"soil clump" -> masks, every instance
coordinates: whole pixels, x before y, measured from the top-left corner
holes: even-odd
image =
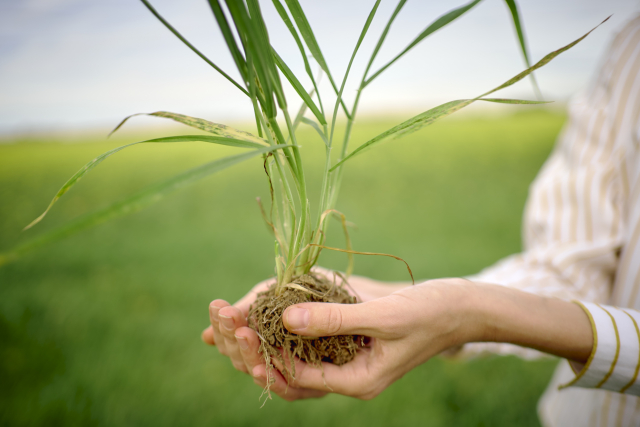
[[[268,371],[273,368],[272,358],[277,360],[281,366],[285,378],[295,379],[295,357],[316,367],[322,368],[321,362],[328,362],[338,365],[342,365],[352,360],[363,337],[348,335],[325,337],[307,337],[294,334],[286,329],[282,319],[283,313],[287,307],[295,304],[307,302],[323,302],[349,304],[357,303],[356,297],[350,295],[344,287],[344,281],[339,285],[325,277],[315,274],[296,276],[278,297],[275,292],[275,283],[266,291],[259,293],[256,300],[252,305],[248,317],[249,326],[257,332],[261,340],[260,351],[265,359]]]

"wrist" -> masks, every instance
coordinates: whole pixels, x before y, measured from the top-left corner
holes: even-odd
[[[475,287],[476,295],[472,308],[476,324],[470,337],[474,342],[496,342],[513,344],[531,348],[579,362],[584,362],[591,352],[593,341],[590,323],[587,316],[578,305],[563,300],[536,295],[502,286],[480,283]]]

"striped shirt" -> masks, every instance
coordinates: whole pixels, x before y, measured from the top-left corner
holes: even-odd
[[[640,171],[640,15],[627,24],[615,38],[606,55],[597,77],[586,91],[577,95],[570,104],[569,119],[554,150],[530,188],[523,224],[524,251],[501,261],[470,279],[499,284],[542,295],[577,301],[589,315],[594,333],[594,350],[585,366],[570,365],[566,360],[560,364],[539,404],[540,421],[546,426],[640,426],[640,329]],[[507,344],[475,343],[466,345],[463,353],[475,353],[487,351],[533,357],[537,352]]]

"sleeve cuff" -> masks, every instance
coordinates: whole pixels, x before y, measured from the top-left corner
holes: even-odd
[[[573,362],[569,363],[576,374],[574,379],[565,385],[561,385],[560,389],[571,386],[590,388],[599,388],[623,393],[640,394],[640,384],[637,380],[640,367],[640,331],[638,327],[640,320],[640,313],[632,310],[575,301],[588,316],[591,323],[594,339],[592,352],[587,361],[584,365]]]

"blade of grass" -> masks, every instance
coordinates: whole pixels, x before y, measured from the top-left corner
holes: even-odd
[[[390,17],[376,45],[368,63],[362,78],[361,87],[364,87],[364,84],[369,71],[381,47],[384,42],[392,24],[399,13],[405,4],[407,0],[400,0],[394,11]],[[355,114],[355,111],[352,112]]]
[[[599,24],[581,37],[569,44],[559,49],[548,54],[535,64],[501,85],[485,93],[477,98],[483,97],[504,88],[508,87],[521,80],[534,71],[540,68],[548,63],[556,57],[574,46],[585,38],[598,27],[608,20],[612,16],[609,16]]]
[[[147,0],[141,0],[142,2],[158,20],[195,53],[223,76],[246,95],[249,95],[246,89],[241,86],[220,68],[210,60],[197,49],[189,42],[172,26],[155,10]]]
[[[269,59],[272,63],[270,47],[260,35],[256,24],[251,18],[243,0],[226,0],[226,3],[244,47],[248,62],[252,61],[255,70],[256,78],[259,82],[262,95],[257,94],[265,113],[269,119],[276,117],[277,111],[275,106],[273,82],[269,70]]]
[[[526,100],[510,99],[498,98],[480,98],[476,100],[498,103],[511,104],[544,104],[553,103],[553,101],[548,101]]]
[[[203,119],[193,117],[180,114],[162,111],[151,113],[139,113],[128,116],[124,119],[110,132],[109,137],[122,127],[130,118],[142,115],[146,115],[171,119],[194,128],[217,135],[229,138],[262,144],[266,144],[267,141],[248,132],[233,128],[233,127],[208,121]]]
[[[318,134],[326,146],[328,146],[328,142],[325,135],[319,125],[314,121],[304,117],[303,116],[300,120],[301,122],[310,126],[314,129],[315,129]]]
[[[209,0],[210,6],[230,52],[243,79],[246,85],[248,81],[248,76],[246,60],[238,47],[232,31],[228,23],[221,6],[218,0]]]
[[[53,230],[24,243],[5,253],[0,254],[0,265],[8,263],[33,250],[46,244],[54,242],[73,234],[111,219],[126,215],[140,210],[159,201],[169,194],[177,190],[193,183],[212,174],[262,154],[284,148],[284,144],[275,146],[265,147],[250,152],[227,157],[210,162],[179,174],[169,179],[151,186],[139,192],[105,208],[81,217],[59,228]]]
[[[338,94],[338,89],[336,84],[326,62],[309,23],[298,1],[299,0],[285,0],[285,1],[298,28],[306,44],[316,61],[327,75],[335,93]],[[350,118],[350,114],[344,102],[341,103],[346,116]]]
[[[287,105],[279,74],[272,54],[272,50],[266,25],[263,19],[258,0],[246,0],[249,10],[252,24],[256,33],[258,34],[257,47],[266,67],[269,77],[272,82],[274,92],[280,108],[286,108]]]
[[[505,4],[506,3],[511,13],[512,19],[513,24],[516,31],[520,46],[523,57],[527,68],[531,67],[525,38],[521,23],[517,4],[515,0],[505,0]],[[542,95],[540,89],[533,73],[530,76],[531,82],[535,93],[538,100],[542,100]]]
[[[331,125],[331,129],[326,151],[325,164],[322,187],[319,206],[322,211],[326,210],[330,199],[331,185],[331,179],[330,175],[331,169],[331,164],[330,153],[332,146],[339,104],[342,98],[342,94],[347,81],[351,67],[356,56],[360,46],[366,35],[379,6],[381,0],[377,0],[370,12],[364,25],[352,54],[339,91],[334,108]],[[319,233],[323,230],[323,221],[319,213],[316,226],[316,232]],[[348,130],[353,122],[351,116],[348,119]],[[311,259],[318,258],[312,254]],[[302,261],[307,262],[304,256]]]
[[[95,158],[84,166],[67,181],[56,194],[44,212],[24,228],[24,231],[32,227],[43,219],[55,203],[83,177],[98,165],[112,155],[124,149],[138,144],[147,143],[171,143],[178,142],[199,141],[243,148],[255,148],[260,149],[265,148],[264,145],[249,141],[238,140],[225,137],[202,135],[185,135],[183,136],[178,136],[158,138],[131,143],[108,151]]]
[[[324,110],[322,101],[318,90],[317,83],[310,66],[305,49],[299,36],[282,3],[278,0],[272,0],[273,3],[278,13],[293,37],[297,45],[304,63],[305,69],[312,82],[314,89],[318,96],[318,103],[323,116],[324,116]]]
[[[415,46],[431,34],[450,23],[461,16],[477,4],[482,0],[475,0],[463,6],[450,11],[438,18],[417,36],[406,48],[390,61],[382,67],[369,78],[368,78],[364,84],[366,86],[371,83],[374,79],[394,63]]]
[[[347,160],[361,153],[375,144],[377,144],[391,136],[400,135],[415,131],[431,124],[441,118],[449,115],[461,109],[478,100],[482,100],[492,102],[528,104],[532,104],[545,103],[541,101],[507,100],[497,98],[484,98],[484,97],[501,89],[508,87],[521,80],[535,70],[545,65],[557,56],[574,46],[581,41],[611,17],[607,18],[591,30],[581,37],[573,42],[559,49],[548,54],[535,64],[499,86],[473,99],[455,100],[433,108],[410,119],[386,131],[363,144],[349,154],[331,168],[331,172]]]
[[[326,121],[323,115],[297,78],[274,49],[273,54],[276,64],[296,91],[303,101],[322,124],[326,124]]]

